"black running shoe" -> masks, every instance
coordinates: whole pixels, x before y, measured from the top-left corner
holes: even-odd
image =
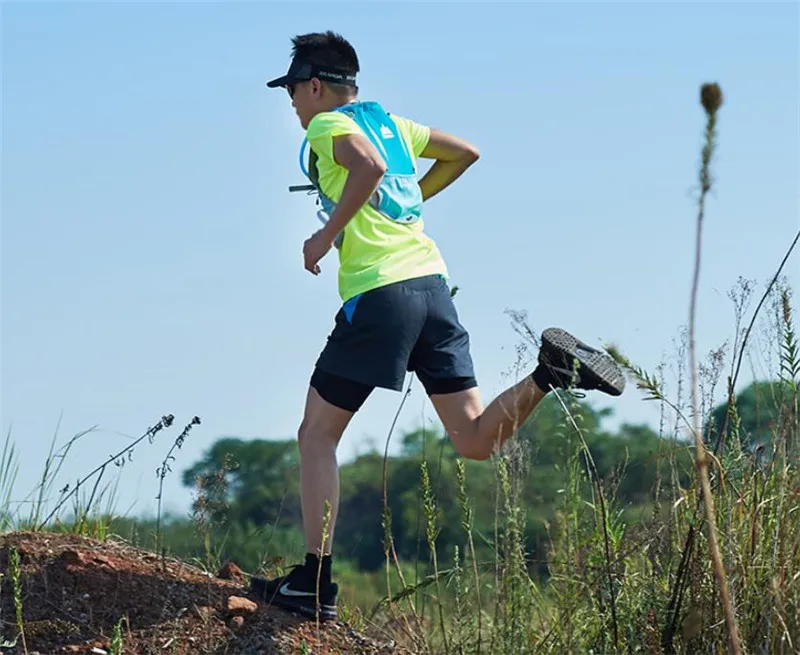
[[[556,388],[573,388],[587,390],[597,390],[613,396],[621,395],[625,387],[625,377],[622,370],[609,355],[586,344],[564,330],[557,328],[548,328],[542,333],[541,346],[538,359],[540,366],[534,374],[534,380],[539,384],[540,379]],[[577,370],[574,371],[574,360],[578,362]],[[549,390],[543,386],[544,391]]]
[[[250,589],[259,599],[287,610],[300,613],[305,616],[317,619],[317,571],[310,571],[306,565],[294,565],[287,575],[271,579],[267,579],[255,576],[251,578]],[[336,603],[338,591],[338,584],[320,579],[319,584],[319,618],[327,620],[338,618]]]

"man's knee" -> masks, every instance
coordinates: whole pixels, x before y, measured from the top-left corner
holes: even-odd
[[[478,461],[484,461],[490,458],[492,451],[491,447],[485,442],[477,438],[477,434],[470,437],[459,439],[452,439],[454,447],[459,456],[466,459]]]
[[[488,459],[492,453],[492,444],[480,434],[479,421],[484,409],[482,404],[478,387],[474,385],[474,379],[462,378],[453,383],[464,383],[465,389],[451,391],[447,389],[438,390],[430,396],[433,405],[457,453],[463,458],[480,461]]]
[[[336,448],[343,434],[347,423],[321,420],[314,420],[307,416],[305,416],[297,431],[298,446],[301,453],[322,448]]]

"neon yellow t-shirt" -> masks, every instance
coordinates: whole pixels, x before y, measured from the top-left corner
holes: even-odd
[[[397,222],[383,216],[369,204],[365,204],[345,226],[342,246],[339,250],[339,294],[344,302],[357,295],[388,284],[432,274],[440,274],[447,277],[446,265],[434,241],[424,233],[424,224],[422,219],[410,224]],[[333,202],[339,202],[349,171],[335,162],[333,151],[333,139],[338,136],[363,132],[353,119],[340,112],[322,112],[310,121],[306,135],[309,145],[318,157],[317,166],[320,188]],[[418,158],[427,145],[430,135],[430,128],[400,116],[391,115],[414,157]]]

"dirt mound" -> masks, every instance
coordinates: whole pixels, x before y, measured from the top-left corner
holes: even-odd
[[[316,653],[401,655],[409,652],[359,634],[340,621],[318,624],[258,602],[248,594],[244,577],[235,564],[229,564],[215,578],[179,560],[161,557],[114,540],[99,541],[68,534],[18,532],[0,536],[0,569],[3,573],[0,600],[0,635],[8,641],[17,634],[10,565],[11,546],[19,552],[24,631],[28,653],[110,653],[113,631],[121,618],[123,653],[198,654],[203,653],[252,654]],[[23,653],[21,638],[14,649],[1,649],[5,652]]]

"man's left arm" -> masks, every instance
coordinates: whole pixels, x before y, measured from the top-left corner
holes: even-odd
[[[385,162],[372,144],[362,134],[348,133],[333,138],[332,154],[336,163],[348,170],[348,176],[340,197],[326,225],[305,242],[303,250],[306,269],[317,276],[320,272],[319,262],[331,248],[337,236],[362,206],[366,204],[377,188],[387,168]]]
[[[338,233],[342,231],[355,214],[369,199],[378,187],[387,167],[381,155],[368,139],[362,135],[354,133],[335,137],[333,145],[333,152],[336,163],[348,170],[348,176],[340,198],[330,217],[329,221],[323,229],[326,238],[333,242]]]

